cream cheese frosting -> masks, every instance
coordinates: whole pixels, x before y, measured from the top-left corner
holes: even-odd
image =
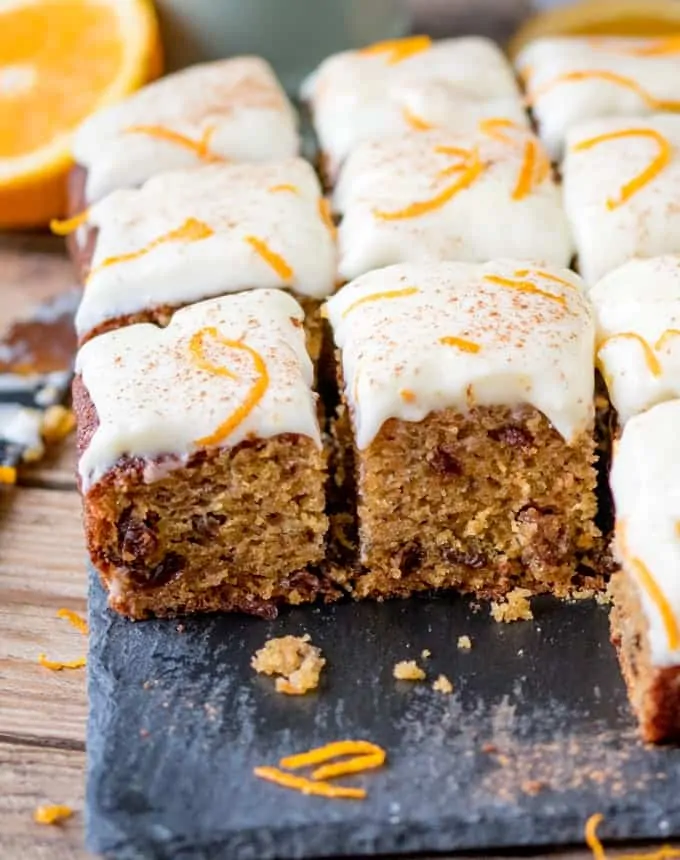
[[[321,445],[313,382],[313,367],[305,346],[302,309],[290,295],[277,290],[262,290],[209,300],[178,311],[166,329],[143,323],[107,333],[86,343],[77,354],[76,366],[97,412],[98,425],[77,466],[85,492],[125,455],[152,458],[168,454],[177,456],[179,466],[191,453],[206,447],[234,447],[247,438],[270,438],[283,433],[301,434]]]
[[[464,132],[474,129],[481,118],[501,116],[526,125],[527,119],[512,70],[499,48],[490,40],[478,37],[468,37],[431,42],[427,37],[417,36],[375,45],[334,55],[325,60],[303,85],[302,95],[311,105],[316,130],[325,160],[324,168],[333,181],[341,164],[357,144],[365,140],[434,127],[449,128]]]
[[[260,58],[247,56],[198,65],[168,76],[145,87],[121,102],[102,109],[87,119],[78,129],[74,139],[73,149],[76,162],[87,169],[86,199],[94,202],[115,189],[139,185],[157,173],[219,160],[262,161],[290,158],[300,150],[296,115],[269,64]]]
[[[566,267],[574,254],[560,192],[552,177],[550,163],[538,139],[528,130],[500,117],[482,121],[477,131],[469,134],[434,131],[364,142],[347,159],[334,194],[334,209],[345,214],[339,228],[340,276],[348,280],[372,269],[395,263],[452,260],[481,262],[504,257],[539,260]]]
[[[680,116],[658,114],[650,117],[605,118],[582,124],[570,132],[566,157],[563,166],[564,204],[576,246],[579,270],[591,287],[608,272],[634,257],[650,257],[680,252]]]
[[[351,412],[356,444],[361,449],[368,448],[387,419],[420,422],[430,413],[449,408],[466,410],[471,404],[485,406],[530,404],[543,413],[568,443],[593,426],[594,317],[578,276],[566,269],[505,260],[485,264],[454,262],[397,265],[370,272],[345,286],[325,304],[341,356],[346,398]]]
[[[626,425],[616,449],[610,479],[617,515],[615,553],[624,571],[636,583],[647,622],[651,663],[660,667],[680,665],[680,519],[680,459],[678,455],[678,428],[680,424],[680,399],[653,406],[649,411],[631,418]]]
[[[589,293],[596,315],[598,353],[597,361],[605,379],[611,401],[617,411],[620,424],[659,402],[680,397],[680,256],[666,256],[657,258],[632,260],[605,276]]]
[[[528,99],[538,124],[539,132],[552,158],[559,161],[568,131],[579,122],[607,116],[637,116],[669,110],[680,110],[677,82],[680,77],[680,44],[676,38],[627,38],[551,37],[539,39],[529,44],[518,56],[516,65],[527,86]]]
[[[179,305],[221,294],[256,288],[290,288],[303,297],[325,298],[335,287],[337,263],[334,229],[328,218],[313,167],[298,158],[290,161],[259,164],[214,165],[155,176],[141,188],[117,191],[89,209],[88,225],[99,230],[90,272],[75,324],[81,337],[108,320],[164,305]]]

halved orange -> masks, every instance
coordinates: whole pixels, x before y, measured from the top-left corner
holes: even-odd
[[[72,133],[84,118],[97,109],[124,97],[161,72],[161,53],[158,26],[151,0],[0,0],[0,229],[41,226],[66,213],[66,176],[72,164],[70,150]]]

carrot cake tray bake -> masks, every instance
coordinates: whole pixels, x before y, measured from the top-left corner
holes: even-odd
[[[322,581],[309,570],[324,558],[327,523],[324,507],[325,461],[312,386],[313,372],[302,329],[303,311],[294,299],[280,290],[260,290],[208,301],[178,311],[166,329],[143,323],[101,335],[81,347],[76,364],[74,407],[78,420],[79,475],[88,551],[107,589],[111,607],[134,618],[212,610],[236,610],[266,615],[278,600],[297,603],[317,597]]]

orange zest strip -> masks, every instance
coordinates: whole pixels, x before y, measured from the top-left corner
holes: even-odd
[[[666,329],[662,334],[656,342],[654,346],[656,350],[662,349],[665,345],[667,341],[677,336],[680,336],[680,330],[676,329]]]
[[[515,280],[495,275],[485,275],[483,279],[495,284],[531,294],[538,295],[549,300],[556,302],[562,305],[566,305],[565,297],[542,290],[529,281],[523,280]]]
[[[189,217],[182,226],[153,240],[145,247],[136,251],[106,258],[103,262],[91,270],[87,280],[100,270],[120,263],[134,260],[144,256],[160,245],[175,241],[192,242],[206,239],[215,234],[213,229],[205,222]]]
[[[397,290],[383,291],[370,294],[362,297],[356,300],[347,307],[342,314],[343,318],[345,317],[357,307],[367,303],[384,299],[390,299],[406,297],[417,294],[420,290],[416,287],[409,287]]]
[[[201,369],[214,374],[224,376],[233,379],[237,379],[237,376],[227,368],[220,365],[216,365],[204,357],[204,346],[203,342],[205,337],[210,336],[221,342],[221,337],[216,327],[207,327],[198,331],[193,334],[189,343],[189,348],[191,352],[194,363]]]
[[[215,127],[208,127],[198,141],[162,125],[146,125],[140,124],[127,127],[125,133],[148,135],[177,145],[195,153],[199,159],[209,162],[223,162],[227,160],[223,157],[211,151],[209,147],[210,140],[215,131]]]
[[[525,142],[523,160],[517,182],[511,196],[515,200],[520,200],[527,196],[532,190],[533,180],[536,165],[537,147],[534,139],[529,139]]]
[[[413,112],[407,107],[402,108],[402,115],[404,120],[413,130],[420,131],[427,131],[434,128],[433,124],[425,120]]]
[[[606,860],[606,853],[604,847],[597,835],[597,829],[604,817],[601,813],[596,813],[589,818],[585,826],[585,840],[587,845],[593,853],[594,860]],[[637,853],[624,855],[622,860],[672,860],[672,858],[680,858],[680,849],[675,849],[671,846],[667,845],[663,845],[658,849],[650,853],[638,854]]]
[[[415,402],[416,398],[415,394],[412,390],[408,389],[400,389],[400,395],[403,400],[408,403]]]
[[[632,557],[630,561],[640,582],[660,613],[665,628],[669,649],[674,651],[680,648],[680,628],[677,620],[666,598],[647,566],[638,558]]]
[[[479,122],[479,131],[496,140],[506,143],[514,143],[513,139],[504,132],[503,129],[511,129],[519,131],[524,131],[524,129],[513,121],[507,118],[499,117],[493,117],[484,119]]]
[[[298,187],[293,184],[289,183],[281,183],[283,184],[274,185],[268,188],[268,191],[273,193],[284,192],[288,192],[296,194],[300,193]]]
[[[478,353],[481,348],[479,344],[466,339],[453,336],[444,336],[439,338],[439,342],[444,345],[455,347],[465,352],[473,353]]]
[[[76,669],[84,667],[86,664],[86,657],[81,657],[74,659],[76,660],[66,662],[49,660],[45,653],[40,653],[38,657],[39,664],[45,668],[54,671],[59,671],[67,669]]]
[[[73,816],[73,811],[69,806],[63,805],[47,805],[37,807],[34,812],[33,818],[36,823],[50,825],[56,824]]]
[[[460,192],[470,186],[480,175],[486,167],[480,160],[477,153],[473,153],[473,157],[465,167],[459,179],[445,188],[438,194],[427,200],[415,202],[403,209],[389,212],[374,210],[374,215],[385,220],[398,220],[418,217],[442,207]]]
[[[65,608],[60,608],[57,612],[57,617],[67,620],[73,627],[85,635],[88,635],[88,626],[86,620],[76,612]]]
[[[359,54],[365,55],[388,54],[387,61],[389,65],[395,65],[413,56],[430,48],[433,40],[428,36],[420,35],[399,39],[387,40],[376,43],[359,50]]]
[[[256,372],[256,376],[244,400],[217,428],[213,433],[196,440],[196,445],[217,445],[230,435],[246,418],[262,399],[269,385],[269,377],[266,365],[261,355],[255,350],[243,342],[230,340],[220,336],[216,330],[209,328],[200,331],[192,338],[189,347],[202,369],[225,376],[234,376],[226,368],[216,367],[207,361],[202,354],[203,346],[203,337],[207,334],[213,336],[222,346],[247,352],[252,358]]]
[[[607,70],[574,70],[557,76],[527,95],[526,101],[528,105],[534,104],[537,99],[560,84],[581,81],[589,79],[596,79],[603,80],[628,89],[636,93],[648,107],[656,110],[671,112],[680,111],[680,101],[660,100],[648,92],[635,80],[626,76]]]
[[[330,203],[326,197],[320,197],[318,204],[318,208],[321,219],[329,231],[333,239],[335,239],[337,235],[337,228],[333,220]]]
[[[321,780],[333,778],[351,774],[361,773],[367,770],[380,768],[384,764],[386,757],[385,750],[379,749],[375,753],[360,755],[339,762],[323,765],[312,772],[312,780]]]
[[[662,369],[659,360],[646,340],[638,334],[633,332],[622,332],[603,339],[599,345],[597,352],[598,356],[607,344],[618,339],[624,339],[636,341],[642,347],[644,354],[646,363],[651,373],[657,377],[661,375]]]
[[[574,284],[569,281],[551,273],[543,270],[535,269],[522,269],[514,271],[515,277],[524,278],[532,274],[543,279],[560,284],[574,290],[578,289]]]
[[[337,786],[324,782],[315,781],[302,777],[290,774],[273,767],[256,767],[253,772],[257,777],[274,783],[280,786],[297,790],[306,795],[314,795],[329,798],[364,799],[366,795],[366,789]]]
[[[361,754],[372,755],[384,752],[381,747],[369,741],[357,740],[345,740],[330,743],[305,752],[286,757],[279,762],[280,766],[293,770],[322,763],[339,756],[346,755],[357,755]]]
[[[462,147],[443,145],[439,145],[435,147],[435,153],[440,154],[454,156],[458,156],[464,158],[469,158],[473,156],[473,151]]]
[[[582,151],[607,141],[630,137],[646,137],[655,141],[658,147],[657,155],[643,171],[623,186],[618,199],[608,198],[606,207],[611,210],[623,204],[634,194],[655,178],[671,161],[672,149],[667,139],[659,132],[650,128],[639,128],[637,129],[627,129],[600,135],[580,142],[574,146],[574,151]]]
[[[49,225],[51,232],[58,236],[66,236],[74,232],[82,225],[87,222],[89,215],[89,209],[86,209],[78,214],[70,218],[62,220],[58,219],[52,219]]]
[[[0,484],[5,484],[12,485],[16,483],[17,479],[17,468],[10,466],[0,465]]]
[[[265,241],[255,236],[246,236],[245,240],[263,259],[277,274],[283,281],[290,281],[294,276],[294,271],[283,257],[271,249]]]

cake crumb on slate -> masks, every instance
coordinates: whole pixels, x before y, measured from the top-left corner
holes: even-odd
[[[424,680],[426,676],[424,670],[418,666],[415,660],[403,660],[394,665],[393,673],[394,677],[399,680],[414,681]]]
[[[470,650],[472,647],[472,642],[471,638],[467,635],[463,635],[458,637],[457,645],[458,649],[463,650]]]
[[[276,675],[276,690],[281,693],[292,695],[302,695],[318,686],[321,672],[326,663],[320,648],[311,644],[309,634],[300,637],[291,635],[267,640],[264,646],[256,652],[251,661],[251,665],[259,674]]]
[[[531,620],[533,615],[528,598],[532,593],[527,589],[518,587],[509,592],[506,596],[504,600],[494,601],[491,605],[491,614],[496,622],[503,622],[507,623],[519,620]]]
[[[433,690],[434,690],[443,694],[451,694],[453,691],[453,685],[449,679],[445,675],[440,674],[437,679],[433,683]]]
[[[422,660],[423,659],[428,659],[431,655],[431,651],[428,649],[423,649],[421,653]]]

